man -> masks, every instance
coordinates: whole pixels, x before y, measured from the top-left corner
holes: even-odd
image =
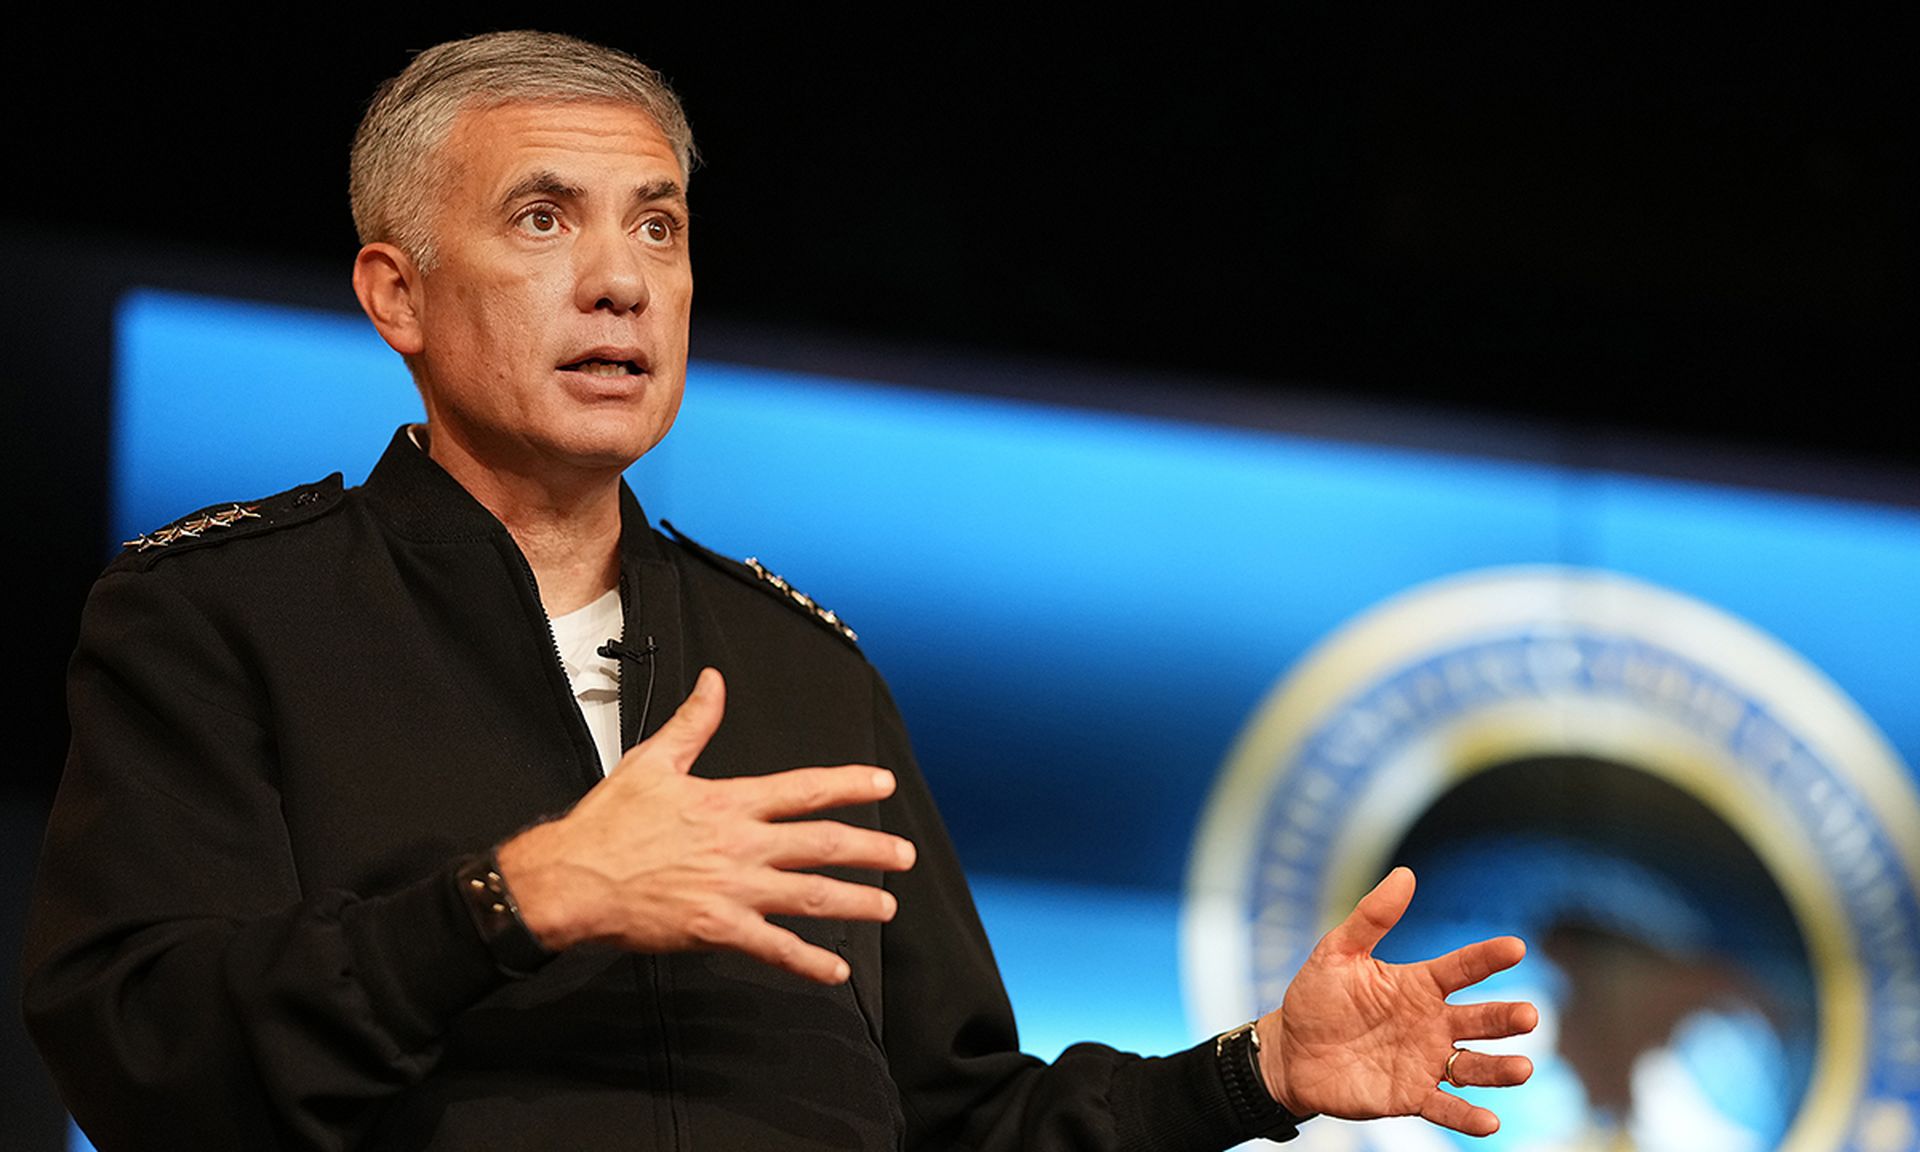
[[[399,433],[364,487],[343,492],[337,477],[259,502],[217,506],[135,541],[94,588],[72,670],[73,749],[48,839],[28,942],[28,1020],[81,1124],[102,1148],[509,1148],[1222,1147],[1257,1134],[1288,1135],[1303,1116],[1416,1114],[1468,1133],[1492,1132],[1494,1116],[1435,1086],[1520,1083],[1530,1066],[1454,1046],[1532,1027],[1528,1004],[1447,1005],[1444,997],[1518,961],[1519,940],[1489,940],[1419,966],[1383,966],[1369,952],[1411,900],[1412,876],[1397,870],[1324,940],[1277,1009],[1250,1025],[1163,1060],[1080,1044],[1049,1066],[1018,1053],[1011,1014],[961,874],[886,690],[832,615],[782,584],[651,530],[620,473],[664,436],[681,400],[692,284],[686,191],[693,145],[678,105],[653,73],[625,56],[562,37],[513,32],[427,50],[375,98],[354,145],[355,289],[371,321],[414,372],[429,420]]]

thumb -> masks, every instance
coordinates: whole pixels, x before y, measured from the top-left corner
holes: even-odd
[[[1413,871],[1403,866],[1394,869],[1360,901],[1352,913],[1328,934],[1323,943],[1338,952],[1350,955],[1368,954],[1399,921],[1411,903],[1415,886]]]
[[[725,698],[724,679],[717,669],[708,666],[701,671],[689,696],[654,734],[634,749],[636,753],[644,749],[650,753],[662,756],[673,769],[682,774],[688,773],[720,724],[724,712]]]

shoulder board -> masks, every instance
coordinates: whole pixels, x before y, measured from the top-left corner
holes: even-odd
[[[852,645],[857,645],[858,634],[835,613],[769,570],[755,558],[749,557],[743,563],[711,551],[685,535],[668,521],[663,519],[660,524],[676,541],[710,565],[777,598],[830,630]]]
[[[344,491],[342,474],[335,473],[321,480],[256,500],[211,505],[123,543],[119,559],[144,566],[169,555],[259,534],[313,520],[338,507]]]

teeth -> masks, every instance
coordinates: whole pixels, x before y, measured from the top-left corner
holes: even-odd
[[[570,370],[592,375],[605,377],[624,376],[632,374],[632,365],[628,362],[619,362],[595,359],[583,361],[569,367]]]

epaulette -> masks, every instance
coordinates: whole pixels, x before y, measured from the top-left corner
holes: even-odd
[[[118,560],[150,563],[169,555],[268,532],[312,520],[338,507],[344,491],[342,474],[336,472],[324,479],[257,500],[214,504],[124,542]]]
[[[838,614],[822,605],[761,564],[757,558],[749,557],[742,563],[708,549],[684,534],[664,518],[660,524],[676,541],[713,567],[775,597],[833,632],[857,649],[858,635]]]

